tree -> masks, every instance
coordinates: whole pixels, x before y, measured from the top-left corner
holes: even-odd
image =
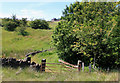
[[[67,61],[74,64],[78,62],[75,62],[79,59],[83,61],[87,64],[90,62],[96,64],[96,66],[101,66],[99,67],[105,68],[110,67],[108,68],[113,68],[117,67],[120,62],[118,55],[119,43],[117,43],[120,39],[119,33],[117,33],[114,31],[118,30],[119,31],[120,30],[119,26],[117,26],[119,22],[120,21],[116,19],[119,19],[119,9],[115,6],[119,3],[115,2],[75,2],[68,7],[67,5],[65,10],[64,8],[62,20],[63,19],[65,21],[60,22],[56,28],[55,32],[54,30],[53,39],[54,45],[56,46],[59,57],[66,61]],[[113,32],[114,34],[114,36],[109,35]],[[116,33],[117,37],[118,35],[117,40],[115,34]],[[109,59],[109,61],[105,61],[108,59]],[[114,39],[114,43],[113,45],[113,41]]]
[[[14,31],[16,28],[17,27],[21,24],[20,23],[18,19],[17,20],[16,15],[13,15],[12,18],[3,18],[2,21],[2,26],[6,29],[4,30],[10,31]]]

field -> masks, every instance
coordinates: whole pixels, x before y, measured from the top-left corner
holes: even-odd
[[[28,33],[29,31],[29,36],[25,36],[17,35],[17,33],[15,32],[10,32],[3,29],[2,30],[2,56],[5,57],[14,57],[20,59],[24,59],[26,54],[30,52],[32,52],[36,50],[48,49],[51,47],[53,47],[51,42],[52,40],[52,36],[51,38],[54,29],[57,24],[57,22],[52,22],[54,23],[49,22],[51,30],[42,30],[38,29],[36,30],[31,28],[27,28]],[[68,72],[70,71],[61,71],[60,69],[56,69],[60,72],[55,73],[41,72],[43,73],[35,71],[29,68],[27,68],[20,70],[20,68],[15,69],[13,68],[7,67],[9,68],[2,68],[2,80],[5,81],[117,81],[118,79],[118,73],[117,71],[106,73],[108,72],[91,72],[93,73],[85,72],[81,72],[79,73],[74,71]],[[37,63],[41,63],[42,58],[43,59],[46,59],[48,63],[49,62],[54,63],[58,63],[59,58],[58,57],[55,50],[51,50],[53,51],[41,53],[36,55],[32,57],[32,61],[34,61]],[[16,73],[20,71],[20,73],[18,74]]]

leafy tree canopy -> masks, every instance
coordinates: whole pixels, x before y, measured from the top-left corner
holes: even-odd
[[[72,4],[71,4],[64,9],[63,13],[63,17],[60,17],[64,20],[60,22],[59,21],[58,25],[55,30],[53,36],[53,42],[57,49],[59,57],[64,60],[74,64],[76,64],[79,59],[83,61],[84,63],[88,65],[89,62],[94,63],[94,65],[104,68],[117,68],[120,64],[120,48],[119,50],[120,44],[120,19],[120,14],[119,7],[117,7],[115,6],[119,4],[119,2],[76,2]]]

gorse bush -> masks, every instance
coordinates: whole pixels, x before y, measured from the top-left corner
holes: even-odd
[[[120,28],[120,16],[120,12],[119,8],[116,8],[116,5],[120,2],[76,2],[72,4],[70,4],[69,8],[67,5],[63,12],[63,16],[62,18],[64,21],[59,22],[57,27],[56,28],[52,37],[53,37],[53,42],[57,49],[57,50],[59,57],[60,58],[71,63],[76,64],[79,59],[83,61],[87,65],[90,63],[103,68],[118,68],[120,64],[120,52],[119,54],[120,48],[120,32],[119,34]]]
[[[32,27],[34,29],[49,29],[49,27],[48,23],[44,20],[39,19],[35,19],[35,20],[30,22],[30,27]]]

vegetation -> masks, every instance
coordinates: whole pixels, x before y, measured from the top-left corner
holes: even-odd
[[[18,69],[8,68],[3,68],[2,70],[4,73],[2,79],[4,81],[93,81],[91,82],[98,81],[117,81],[118,79],[118,74],[117,72],[113,72],[105,73],[106,72],[100,73],[95,72],[91,73],[87,73],[81,72],[80,73],[76,72],[72,72],[66,71],[68,72],[54,73],[50,73],[46,72],[40,73],[42,72],[37,72],[29,68],[26,68],[22,70],[21,71],[19,74],[16,74],[16,72],[20,71],[19,67]]]
[[[49,23],[48,25],[47,21],[39,19],[35,19],[34,21],[30,21],[29,23],[26,22],[28,22],[27,19],[28,18],[22,18],[21,20],[16,18],[16,15],[13,15],[12,18],[3,18],[2,21],[1,27],[2,26],[6,29],[4,30],[11,31],[17,31],[19,36],[20,35],[26,36],[30,34],[26,31],[26,27],[28,26],[34,29],[51,29],[49,27]],[[28,23],[29,25],[27,25]]]
[[[57,49],[59,57],[60,58],[68,62],[75,64],[78,63],[75,61],[81,60],[87,64],[91,62],[95,67],[95,65],[106,69],[107,68],[118,68],[120,63],[119,49],[120,45],[120,32],[119,34],[120,28],[120,23],[119,25],[120,20],[117,19],[120,19],[119,11],[120,13],[118,6],[116,9],[116,5],[119,3],[117,2],[75,2],[68,7],[67,5],[65,10],[64,8],[63,15],[64,15],[62,18],[64,21],[59,22],[58,25],[55,30],[53,36],[53,42]]]
[[[49,29],[49,27],[48,23],[44,20],[38,19],[33,20],[35,21],[31,21],[30,26],[31,27],[34,29]]]
[[[23,26],[27,26],[27,18],[22,18],[22,20],[20,20],[20,25]]]
[[[26,31],[25,32],[26,28],[25,26],[19,26],[21,27],[17,27],[16,30],[18,33],[18,35],[21,35],[26,36],[30,34]]]
[[[99,81],[117,81],[118,79],[118,73],[116,72],[108,72],[110,73],[102,72],[96,72],[88,73],[88,67],[85,68],[87,69],[84,73],[82,72],[79,73],[75,71],[70,72],[62,69],[61,71],[61,66],[56,68],[52,70],[55,71],[59,71],[56,73],[51,73],[47,72],[43,73],[35,71],[29,68],[27,68],[20,70],[20,68],[15,69],[10,67],[6,67],[2,68],[2,80],[5,81]],[[3,46],[2,51],[2,56],[5,57],[15,57],[18,59],[24,59],[26,54],[35,50],[42,50],[42,48],[47,49],[51,48],[50,47],[51,36],[54,29],[53,27],[57,25],[57,23],[50,22],[51,30],[42,30],[29,28],[25,29],[28,31],[30,35],[28,36],[15,35],[18,33],[16,32],[10,32],[3,29],[2,30],[2,36],[3,34],[2,41]],[[32,56],[32,61],[34,61],[37,63],[41,63],[42,58],[47,60],[47,62],[54,63],[58,63],[59,58],[58,57],[55,50],[54,50],[50,52],[46,52],[38,54],[34,56]],[[19,72],[18,74],[16,73]]]
[[[45,72],[37,72],[30,68],[25,68],[23,69],[19,68],[15,69],[10,67],[3,67],[1,71],[2,71],[2,75],[0,72],[0,78],[1,76],[3,81],[118,81],[118,72],[113,70],[112,69],[109,73],[101,69],[104,68],[111,68],[111,69],[120,67],[120,59],[119,54],[120,48],[120,23],[119,25],[120,19],[119,10],[118,6],[116,9],[117,2],[113,3],[105,3],[107,2],[102,3],[86,2],[85,3],[81,2],[75,2],[68,7],[67,5],[65,10],[64,8],[63,14],[62,21],[58,22],[46,22],[45,20],[37,19],[33,20],[35,21],[27,21],[27,18],[17,19],[15,15],[12,16],[12,19],[8,18],[4,18],[1,25],[0,26],[3,26],[0,30],[2,30],[2,40],[2,44],[0,42],[0,46],[2,45],[2,57],[14,57],[18,59],[24,59],[26,54],[30,52],[41,50],[48,49],[52,46],[53,47],[51,43],[55,45],[56,49],[53,50],[52,51],[40,53],[35,55],[36,56],[31,56],[33,61],[40,64],[42,59],[46,59],[46,62],[51,63],[58,63],[58,60],[61,59],[71,63],[76,64],[78,60],[82,60],[85,64],[85,68],[84,72],[75,72],[78,70],[76,69],[69,71],[61,66],[61,65],[50,69],[53,69],[54,73],[51,73],[47,71]],[[90,74],[88,64],[91,62],[94,66],[101,67],[99,72],[92,71]],[[57,57],[56,48],[58,53]],[[47,64],[48,67],[51,64]],[[48,30],[46,30],[50,28],[52,29]],[[52,43],[52,39],[53,37],[53,41]],[[48,69],[47,66],[46,69]],[[54,64],[52,65],[55,66]]]
[[[12,31],[14,31],[17,26],[17,24],[15,22],[9,21],[4,24],[5,30]]]
[[[13,15],[11,19],[9,18],[3,18],[2,21],[2,26],[6,29],[4,30],[10,31],[14,31],[15,30],[18,25],[19,27],[20,22],[19,21],[16,17],[16,15]]]
[[[30,33],[29,34],[28,36],[16,35],[19,33],[17,32],[11,32],[7,31],[2,28],[2,55],[5,57],[13,57],[20,58],[24,58],[27,53],[37,50],[42,50],[43,47],[43,50],[46,49],[50,48],[51,44],[50,46],[50,42],[52,39],[50,35],[52,35],[52,30],[38,30],[30,28],[26,28],[26,31]]]

